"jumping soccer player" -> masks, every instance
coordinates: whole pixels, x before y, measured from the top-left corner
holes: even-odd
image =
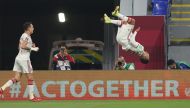
[[[15,71],[15,75],[14,78],[13,78],[4,84],[0,89],[0,96],[3,96],[3,93],[5,89],[16,83],[20,81],[21,76],[25,73],[28,80],[29,96],[29,100],[33,101],[34,102],[41,101],[41,99],[34,96],[34,92],[33,94],[34,89],[34,85],[33,70],[30,59],[30,55],[31,51],[33,51],[37,52],[39,49],[39,48],[35,46],[36,45],[32,42],[31,35],[33,34],[34,28],[31,22],[26,22],[23,26],[24,32],[21,37],[19,43],[19,52],[15,59],[15,61],[13,71]]]
[[[110,19],[105,13],[104,15],[104,19],[105,23],[111,23],[119,26],[116,38],[118,43],[122,46],[122,49],[127,51],[131,51],[136,54],[140,57],[140,61],[144,64],[147,64],[149,61],[149,53],[145,51],[144,52],[144,48],[140,43],[136,42],[135,38],[138,32],[139,30],[140,32],[140,27],[137,28],[134,32],[133,34],[133,30],[135,25],[135,19],[130,18],[123,15],[119,13],[119,6],[117,6],[115,10],[112,13],[112,15],[117,17],[121,19],[122,20],[116,20]]]

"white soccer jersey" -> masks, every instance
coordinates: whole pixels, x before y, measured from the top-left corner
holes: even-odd
[[[21,73],[32,73],[33,71],[32,64],[31,66],[30,56],[31,50],[29,50],[23,49],[19,47],[19,52],[17,56],[16,57],[13,69],[13,71]],[[30,48],[32,47],[32,40],[30,36],[28,34],[24,33],[23,33],[20,39],[20,41],[26,41],[28,42],[27,47]]]
[[[16,59],[21,60],[30,60],[30,56],[31,50],[29,50],[23,49],[19,47],[19,52],[16,58]],[[31,48],[33,43],[32,42],[31,36],[27,35],[29,34],[23,33],[20,39],[20,41],[27,41],[28,42],[27,47],[30,48]]]
[[[133,34],[132,31],[134,27],[134,25],[126,24],[127,25],[122,25],[122,26],[118,28],[117,36],[116,37],[117,41],[122,47],[122,49],[127,51],[130,50],[135,52],[136,53],[140,54],[140,55],[144,52],[144,48],[140,43],[136,42],[138,45],[137,47],[132,46],[134,45],[128,40],[132,37],[135,37],[136,35],[137,34]]]
[[[127,49],[130,48],[129,45],[130,47],[129,42],[129,38],[131,34],[134,27],[134,25],[126,24],[127,25],[122,25],[122,26],[118,28],[118,30],[116,38],[117,42],[121,45],[123,49]]]

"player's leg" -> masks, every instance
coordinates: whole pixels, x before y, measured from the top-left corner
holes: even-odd
[[[122,46],[122,49],[128,49],[129,47],[129,40],[133,30],[134,26],[135,25],[127,24],[129,23],[125,24],[122,24],[118,29],[117,35],[116,38],[117,42]]]
[[[120,12],[119,14],[119,6],[116,6],[115,10],[112,12],[112,15],[117,17],[121,19],[122,19],[122,23],[123,21],[122,25],[124,23],[127,23],[135,25],[135,19],[133,19],[124,15],[123,16]]]
[[[18,82],[19,82],[22,75],[23,74],[19,72],[15,72],[15,74],[14,78],[11,79],[6,82],[0,89],[0,95],[1,97],[5,89]]]
[[[11,79],[6,82],[0,89],[0,95],[2,95],[4,90],[14,84],[20,81],[20,79],[22,75],[22,73],[20,73],[22,69],[21,68],[19,65],[18,60],[15,60],[13,71],[15,71],[15,74],[14,78]]]
[[[115,9],[112,13],[112,15],[116,17],[119,17],[118,13],[119,15],[120,12],[119,11],[120,7],[118,6],[117,5]]]
[[[117,5],[115,9],[112,13],[112,15],[119,18],[123,20],[127,20],[126,21],[130,18],[126,16],[121,14],[119,11],[120,7],[118,6]]]
[[[130,38],[133,33],[132,32],[134,28],[134,25],[128,24],[129,23],[125,24],[122,24],[118,29],[117,36],[116,37],[117,41],[121,46],[122,44],[122,48],[125,49],[129,48],[130,46],[129,47],[130,43]]]
[[[124,27],[123,29],[121,26],[121,30],[127,32],[124,34],[127,34],[122,37],[127,37],[128,40],[129,38],[129,37],[132,32],[135,25],[135,19],[130,18],[121,14],[120,12],[119,14],[119,7],[118,5],[112,13],[112,15],[113,15],[120,18],[121,20],[122,18],[121,23],[121,25],[126,25],[122,27]],[[124,33],[123,31],[122,33]]]
[[[34,84],[33,73],[28,73],[26,74],[28,81],[28,86],[27,86],[29,90],[29,98],[30,100],[34,99]]]
[[[104,14],[104,22],[106,23],[110,23],[120,26],[122,24],[121,20],[114,20],[107,16],[107,14]]]
[[[34,85],[33,74],[33,70],[30,60],[23,60],[22,62],[21,60],[21,64],[23,71],[23,73],[27,75],[26,76],[28,80],[28,86],[27,86],[29,90],[29,99],[33,99],[34,97],[33,92],[34,88],[33,90]]]
[[[28,80],[28,85],[27,86],[29,90],[28,89],[29,93],[29,99],[34,102],[41,101],[41,99],[35,97],[34,94],[34,82],[35,84],[33,74],[33,69],[31,63],[31,61],[29,60],[27,60],[22,62],[23,73],[25,73]]]
[[[34,80],[33,73],[26,73],[26,74],[28,81],[28,86],[27,86],[29,90],[29,99],[34,102],[38,102],[42,100],[41,98],[38,98],[34,96],[34,84],[35,86],[34,82],[35,84]]]

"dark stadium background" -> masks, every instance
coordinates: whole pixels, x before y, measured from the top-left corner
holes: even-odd
[[[117,1],[113,0],[0,0],[0,70],[11,70],[13,66],[15,57],[18,52],[18,42],[20,37],[23,32],[22,25],[25,21],[29,21],[33,22],[35,28],[35,32],[32,37],[36,45],[40,47],[40,53],[32,53],[31,58],[34,69],[42,70],[48,68],[49,56],[50,51],[51,47],[53,41],[59,40],[74,39],[77,37],[82,37],[83,39],[94,40],[98,40],[103,41],[104,30],[103,29],[104,25],[100,20],[102,16],[105,12],[107,13],[111,11],[114,7]],[[62,24],[58,22],[58,13],[63,11],[66,15],[67,22]]]

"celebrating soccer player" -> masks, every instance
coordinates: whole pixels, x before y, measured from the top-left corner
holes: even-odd
[[[136,42],[135,38],[138,32],[139,30],[140,32],[140,27],[137,28],[134,32],[133,34],[133,30],[135,25],[135,19],[130,18],[125,16],[120,13],[119,12],[119,6],[117,6],[115,10],[112,13],[112,15],[117,17],[121,19],[122,20],[116,20],[110,19],[105,13],[104,15],[104,19],[105,23],[111,23],[119,26],[116,38],[118,43],[121,45],[123,50],[130,51],[136,54],[140,57],[140,61],[144,64],[147,64],[149,61],[149,53],[145,51],[144,52],[144,48],[140,43]]]
[[[33,101],[34,102],[41,101],[41,99],[34,96],[34,92],[33,94],[34,89],[34,85],[33,70],[30,59],[30,55],[31,51],[33,51],[37,52],[39,49],[39,48],[35,46],[36,45],[32,42],[31,35],[33,34],[34,28],[32,23],[31,22],[27,22],[23,24],[24,32],[21,37],[19,43],[19,52],[17,56],[16,57],[14,65],[13,71],[15,71],[15,76],[4,84],[0,89],[0,96],[2,96],[5,89],[18,82],[19,82],[22,75],[23,74],[25,74],[26,75],[28,80],[29,96],[29,100]]]

